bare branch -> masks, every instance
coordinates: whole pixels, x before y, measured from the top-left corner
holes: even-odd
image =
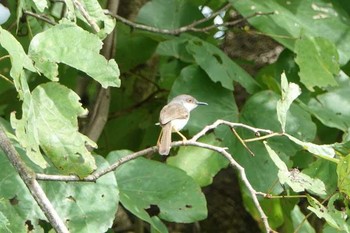
[[[1,126],[0,127],[0,147],[4,152],[8,158],[10,162],[17,171],[23,181],[41,209],[51,224],[54,229],[59,233],[67,233],[69,232],[67,228],[47,197],[45,193],[36,179],[36,174],[29,168],[26,165],[21,159],[17,152],[11,143]]]
[[[223,120],[218,120],[212,124],[205,127],[191,139],[186,141],[178,141],[171,144],[172,147],[185,146],[194,146],[203,148],[211,150],[217,152],[226,158],[229,162],[231,167],[238,170],[241,178],[248,190],[251,195],[253,202],[259,213],[263,223],[265,227],[266,232],[274,232],[269,225],[266,214],[264,212],[258,200],[258,196],[263,194],[261,192],[257,192],[253,187],[249,181],[246,175],[245,170],[233,157],[227,150],[229,148],[215,146],[197,141],[200,137],[204,136],[207,132],[223,124],[228,126],[232,129],[236,127],[240,127],[248,129],[256,134],[265,133],[269,135],[273,135],[273,131],[269,130],[252,127],[241,123],[234,123]],[[79,177],[71,175],[69,176],[37,174],[37,179],[44,180],[67,181],[81,181],[94,182],[100,177],[108,173],[113,171],[123,164],[138,157],[148,154],[157,152],[158,148],[155,146],[133,153],[123,157],[108,167],[102,170],[98,170],[90,175],[84,178],[80,179]],[[266,198],[267,194],[264,195]]]
[[[23,14],[30,16],[31,16],[38,19],[43,21],[49,24],[54,26],[54,25],[58,24],[54,21],[53,21],[44,15],[40,15],[32,12],[30,11],[25,10],[24,9]]]
[[[138,29],[151,32],[163,34],[174,35],[178,35],[185,32],[200,32],[205,33],[215,28],[231,26],[237,25],[239,23],[245,20],[258,16],[269,15],[274,14],[274,12],[257,12],[244,18],[238,20],[227,22],[220,24],[214,24],[203,28],[197,27],[199,25],[210,20],[218,15],[223,11],[227,10],[231,6],[228,4],[222,8],[214,12],[209,17],[203,18],[199,20],[185,26],[175,29],[162,29],[133,22],[118,15],[110,12],[106,12],[106,14],[112,16],[117,20],[129,26],[134,29]]]
[[[138,157],[144,156],[144,155],[152,153],[155,153],[159,149],[155,146],[148,148],[128,155],[121,158],[108,167],[102,170],[98,170],[86,177],[81,179],[77,176],[73,175],[53,175],[41,174],[37,174],[36,178],[39,180],[62,181],[70,182],[79,181],[94,182],[99,178],[108,173],[113,171],[121,165],[125,163]]]
[[[269,135],[269,134],[273,134],[274,132],[270,130],[252,127],[253,126],[246,125],[242,123],[235,123],[223,120],[218,120],[212,124],[205,127],[190,140],[196,141],[201,137],[205,135],[207,132],[212,130],[216,128],[220,125],[226,125],[230,127],[230,128],[234,128],[239,127],[244,128],[251,131],[256,135],[257,134],[263,133]]]

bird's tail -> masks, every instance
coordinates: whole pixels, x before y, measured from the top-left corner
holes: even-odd
[[[158,151],[160,155],[168,155],[170,151],[171,137],[172,132],[172,128],[170,123],[169,123],[162,127],[162,132],[161,130],[158,146]]]

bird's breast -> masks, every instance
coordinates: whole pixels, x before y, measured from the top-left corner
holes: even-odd
[[[186,118],[184,119],[175,119],[171,121],[171,123],[172,127],[176,129],[178,131],[179,131],[184,128],[184,127],[187,123],[189,119],[190,118]]]

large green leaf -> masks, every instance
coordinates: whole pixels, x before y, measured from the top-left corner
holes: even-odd
[[[105,232],[112,226],[119,200],[117,183],[113,174],[107,174],[93,183],[81,182],[75,182],[71,183],[51,181],[42,181],[40,183],[53,206],[65,223],[71,232],[92,233],[101,232]],[[5,155],[0,150],[0,168],[2,172],[0,174],[0,211],[9,221],[7,226],[13,233],[26,232],[29,225],[33,226],[36,232],[44,232],[39,224],[39,220],[47,221],[45,217],[16,171],[10,164]],[[109,164],[102,157],[96,156],[97,163],[100,169],[106,168]],[[58,173],[52,168],[44,170],[36,168],[36,172],[47,173]],[[21,154],[22,158],[25,158],[24,151],[17,149]]]
[[[192,23],[197,20],[203,17],[198,8],[189,1],[185,0],[176,0],[172,1],[162,0],[154,0],[145,4],[141,9],[138,15],[136,20],[141,23],[159,28],[166,29],[176,29],[182,26]]]
[[[195,60],[202,69],[206,72],[213,82],[220,82],[222,86],[230,90],[233,90],[234,81],[238,82],[250,93],[256,92],[259,88],[257,83],[248,73],[235,63],[222,51],[218,47],[204,41],[198,39],[194,39],[188,42],[187,48],[193,56]]]
[[[77,117],[85,114],[88,112],[81,107],[80,98],[71,90],[57,83],[50,82],[50,83],[40,85],[35,88],[31,94],[27,93],[25,96],[22,109],[23,114],[20,120],[15,119],[14,115],[12,116],[11,123],[16,130],[16,135],[20,143],[26,150],[28,155],[34,162],[42,167],[46,167],[46,163],[41,154],[39,147],[43,150],[45,154],[62,173],[67,174],[76,174],[80,176],[85,176],[89,174],[96,168],[94,158],[86,148],[86,144],[95,147],[95,143],[85,136],[78,132],[78,126]]]
[[[336,48],[330,41],[324,38],[318,37],[316,38],[303,38],[297,41],[295,47],[295,51],[297,55],[295,59],[297,64],[299,65],[300,71],[299,73],[301,81],[309,90],[313,91],[315,86],[321,87],[334,86],[338,85],[334,78],[339,72],[338,56]]]
[[[327,195],[330,195],[336,192],[337,186],[337,176],[336,174],[337,164],[333,162],[331,162],[327,160],[321,159],[319,159],[314,162],[309,164],[308,168],[304,169],[303,172],[311,177],[320,179],[325,185],[326,189]]]
[[[12,64],[10,72],[11,77],[14,79],[14,83],[16,88],[22,98],[22,88],[20,84],[20,77],[23,73],[22,72],[24,68],[33,72],[35,72],[36,71],[33,65],[32,60],[28,57],[24,51],[22,46],[9,32],[5,30],[0,27],[0,43],[3,48],[8,51],[9,54],[11,58],[11,62]]]
[[[316,232],[315,230],[309,222],[306,217],[304,213],[301,211],[299,206],[297,205],[296,205],[290,214],[292,223],[293,225],[293,230],[299,228],[299,232],[315,233]]]
[[[36,35],[32,40],[29,47],[29,55],[35,62],[35,67],[47,77],[52,80],[57,80],[58,71],[58,67],[57,63],[63,63],[82,71],[86,73],[101,84],[105,88],[109,86],[120,87],[119,70],[117,65],[114,59],[107,61],[99,52],[102,47],[102,42],[96,35],[89,33],[72,23],[65,22],[57,25],[43,32]]]
[[[276,132],[280,132],[280,129],[276,112],[277,104],[280,98],[278,95],[271,91],[263,91],[256,94],[249,98],[242,110],[242,116],[245,122],[251,125],[262,128],[271,130]],[[287,114],[286,119],[286,132],[304,141],[311,141],[314,139],[316,132],[316,126],[313,122],[309,113],[294,103],[292,103]]]
[[[234,62],[221,50],[217,47],[199,38],[188,35],[183,35],[179,38],[175,38],[167,41],[161,42],[157,49],[157,52],[162,55],[169,56],[173,56],[186,62],[193,62],[193,60],[203,69],[214,83],[218,82],[225,88],[229,90],[234,90],[234,82],[237,82],[247,89],[248,93],[253,93],[259,89],[259,84],[244,70]]]
[[[187,44],[191,37],[185,36],[179,36],[181,37],[176,37],[169,40],[167,40],[160,42],[157,48],[156,52],[160,55],[167,56],[171,56],[181,60],[188,63],[193,62],[194,62],[194,58],[193,58],[192,54],[190,54],[187,48]]]
[[[327,92],[318,95],[310,100],[307,104],[308,109],[326,126],[333,127],[341,130],[347,133],[350,123],[350,108],[347,106],[350,106],[350,79],[346,74],[341,72],[339,80],[339,87],[330,88]]]
[[[242,1],[230,0],[234,7],[245,17],[253,14],[257,12],[274,12],[274,14],[257,17],[254,17],[248,20],[254,27],[270,36],[288,48],[294,50],[296,41],[301,35],[308,38],[317,37],[325,37],[336,45],[340,58],[340,63],[345,64],[350,58],[350,53],[346,52],[350,50],[350,35],[348,32],[348,27],[349,15],[343,9],[343,7],[337,7],[335,3],[331,1],[315,0],[297,0],[289,1],[267,0],[262,1],[258,0],[250,0]]]
[[[119,191],[114,174],[110,173],[100,178],[95,182],[88,183],[86,182],[76,182],[72,183],[60,182],[41,182],[42,187],[58,213],[62,216],[71,232],[84,233],[106,232],[113,224],[117,210],[119,201]],[[110,165],[102,156],[95,155],[96,163],[99,169],[103,170]],[[45,173],[52,173],[52,169],[48,169]]]
[[[131,31],[130,28],[122,24],[118,24],[117,43],[116,52],[117,50],[116,56],[116,60],[122,72],[124,72],[135,67],[136,66],[145,62],[151,57],[155,50],[158,43],[147,36],[143,33],[136,31]]]
[[[120,199],[124,207],[140,218],[150,223],[159,230],[165,226],[159,224],[158,218],[174,222],[181,222],[185,223],[194,222],[206,218],[207,214],[206,203],[205,198],[200,188],[192,178],[188,176],[181,170],[158,162],[141,158],[139,158],[124,164],[116,170],[115,174],[117,179],[120,190]],[[111,164],[130,152],[128,151],[114,151],[108,155],[107,159]]]
[[[210,150],[196,147],[181,147],[178,152],[176,156],[168,158],[167,161],[168,164],[179,168],[183,170],[197,182],[201,186],[207,186],[213,182],[213,178],[220,170],[228,165],[228,161],[226,158],[219,154]],[[199,141],[215,146],[220,146],[221,142],[214,137],[213,133],[203,138]]]

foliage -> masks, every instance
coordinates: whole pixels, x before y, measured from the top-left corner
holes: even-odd
[[[325,232],[340,231],[349,232],[348,208],[349,186],[349,149],[350,89],[349,66],[350,35],[348,31],[350,9],[345,1],[303,0],[289,1],[267,0],[228,1],[231,5],[215,17],[227,22],[232,21],[231,11],[235,10],[248,20],[245,27],[222,25],[211,27],[215,22],[214,17],[204,20],[203,9],[211,8],[214,12],[227,3],[226,1],[182,0],[153,0],[143,5],[136,16],[133,28],[104,11],[106,1],[88,0],[72,1],[24,0],[19,2],[9,1],[10,17],[0,28],[0,126],[6,133],[27,166],[36,173],[54,175],[74,175],[83,179],[125,159],[129,154],[156,145],[159,129],[155,124],[161,107],[171,98],[182,93],[188,93],[210,105],[192,111],[184,133],[189,138],[218,119],[241,123],[256,129],[216,127],[197,142],[226,150],[241,167],[255,193],[247,187],[241,172],[240,188],[245,207],[264,232],[264,224],[251,195],[262,195],[258,203],[266,214],[271,228],[285,232],[314,232],[321,227]],[[41,180],[40,184],[54,207],[71,232],[104,232],[111,231],[119,203],[131,213],[149,224],[153,232],[168,232],[166,222],[191,223],[206,219],[208,215],[206,200],[201,188],[212,185],[214,176],[229,165],[234,167],[231,161],[207,147],[188,147],[172,148],[170,157],[163,163],[164,158],[154,155],[152,159],[140,158],[129,161],[93,182],[69,182]],[[5,150],[0,152],[0,232],[47,232],[51,226],[17,172],[7,159]],[[252,35],[263,35],[278,42],[284,49],[277,59],[264,66],[253,76],[243,68],[243,64],[255,62],[231,58],[223,50],[225,39],[231,32]],[[101,137],[95,143],[84,128],[88,126],[98,99],[100,87],[110,89],[109,115]],[[116,27],[115,56],[111,58],[102,53],[106,40]],[[257,129],[267,129],[272,133],[259,135]],[[311,214],[324,221],[308,221]],[[238,101],[237,95],[244,95],[244,101]]]

